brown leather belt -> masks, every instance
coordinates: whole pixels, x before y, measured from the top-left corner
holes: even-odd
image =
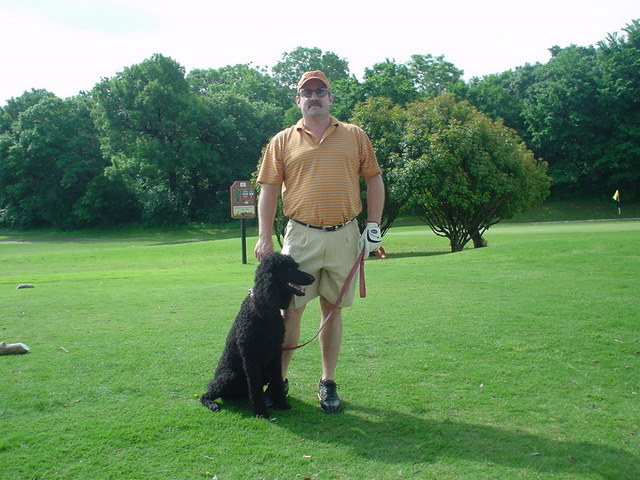
[[[340,224],[328,226],[318,226],[305,223],[294,218],[291,218],[291,220],[299,224],[309,228],[317,229],[328,232],[332,232],[340,229],[348,224],[354,220],[355,220],[355,217],[352,219]]]

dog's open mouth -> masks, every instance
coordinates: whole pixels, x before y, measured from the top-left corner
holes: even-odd
[[[290,283],[287,283],[288,286],[293,292],[296,296],[304,296],[305,294],[305,289],[298,285],[288,282]]]

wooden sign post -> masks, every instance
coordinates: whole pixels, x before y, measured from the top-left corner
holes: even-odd
[[[242,263],[247,264],[246,239],[246,231],[245,218],[256,218],[256,192],[252,185],[249,181],[235,181],[230,189],[231,216],[235,219],[240,219],[241,223],[242,255]]]

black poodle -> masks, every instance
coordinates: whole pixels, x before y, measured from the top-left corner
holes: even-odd
[[[253,412],[258,417],[267,418],[263,387],[269,383],[270,391],[274,393],[275,408],[289,410],[281,374],[281,355],[285,329],[281,309],[287,309],[294,294],[300,296],[304,295],[303,285],[310,285],[315,280],[313,276],[299,270],[298,265],[290,256],[274,252],[264,258],[256,270],[254,286],[244,300],[227,337],[225,347],[207,391],[200,399],[203,404],[212,411],[217,411],[221,408],[214,400],[218,398],[229,399],[249,396]]]

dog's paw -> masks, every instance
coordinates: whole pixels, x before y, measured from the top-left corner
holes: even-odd
[[[213,412],[217,412],[220,410],[220,406],[215,401],[206,399],[201,399],[202,404],[211,411]]]
[[[253,409],[254,416],[257,418],[262,418],[269,419],[268,412],[266,409],[261,409],[259,408],[257,409]]]

